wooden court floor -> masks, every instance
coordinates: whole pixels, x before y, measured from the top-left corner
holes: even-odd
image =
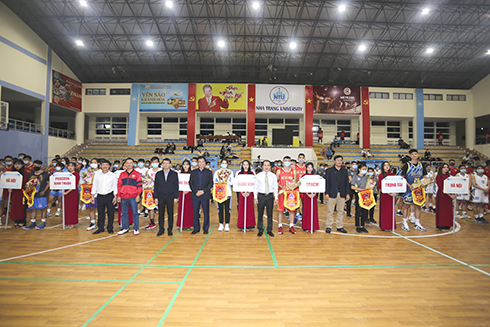
[[[369,234],[355,234],[354,218],[345,218],[346,235],[320,231],[310,235],[297,228],[298,234],[277,235],[277,225],[273,226],[276,237],[257,237],[255,231],[244,234],[236,228],[236,208],[234,204],[231,232],[217,232],[218,222],[216,207],[212,206],[210,234],[191,235],[189,231],[156,237],[156,230],[118,236],[106,234],[93,235],[85,230],[89,223],[87,211],[81,212],[78,228],[61,230],[61,218],[49,219],[47,229],[26,231],[10,228],[0,233],[0,326],[309,326],[490,326],[490,226],[478,224],[469,219],[459,219],[456,234],[442,234],[435,229],[435,215],[424,213],[421,221],[428,232],[397,230],[396,234],[380,231],[377,226],[368,225]],[[325,227],[326,205],[320,205],[321,229]],[[144,226],[149,222],[141,217],[140,224]]]

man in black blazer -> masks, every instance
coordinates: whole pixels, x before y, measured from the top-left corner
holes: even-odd
[[[203,234],[208,234],[209,226],[209,200],[211,197],[211,190],[213,186],[213,175],[211,171],[205,168],[206,161],[204,157],[200,156],[198,159],[198,169],[193,170],[190,175],[189,185],[191,189],[191,198],[193,202],[194,218],[193,227],[195,228],[191,234],[199,233],[200,229],[199,212],[201,205],[204,216],[203,229]]]
[[[156,236],[160,236],[165,232],[164,223],[164,215],[165,207],[167,207],[168,223],[168,237],[173,235],[172,228],[173,230],[174,204],[178,203],[179,191],[179,187],[178,174],[174,171],[170,170],[171,161],[166,157],[163,161],[163,170],[157,172],[155,176],[154,187],[155,204],[159,207],[159,230]]]
[[[350,184],[348,176],[348,172],[342,165],[343,161],[343,157],[337,154],[334,158],[334,166],[327,169],[324,176],[326,184],[325,198],[328,206],[327,212],[326,233],[330,233],[333,225],[334,210],[337,209],[337,222],[336,220],[337,231],[343,233],[347,233],[343,226],[344,205],[350,198]]]

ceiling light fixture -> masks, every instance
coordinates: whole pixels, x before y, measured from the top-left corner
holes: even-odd
[[[169,0],[167,0],[165,3],[166,7],[171,8],[173,7],[173,2]]]
[[[87,1],[83,0],[80,0],[80,5],[84,7],[87,7],[88,6]]]
[[[76,40],[76,45],[79,46],[83,46],[84,44],[82,40]]]
[[[221,40],[218,41],[218,46],[221,48],[225,47],[225,41]]]
[[[154,43],[153,41],[149,40],[147,40],[146,43],[147,46],[152,47],[153,47]]]
[[[427,54],[432,54],[434,51],[434,49],[432,48],[428,48],[426,51]]]
[[[260,7],[260,3],[258,1],[254,1],[252,5],[253,9],[258,10]]]
[[[346,6],[342,4],[342,6],[341,4],[338,8],[339,12],[344,12],[346,10]]]
[[[364,52],[367,48],[367,46],[363,44],[362,43],[359,47],[359,51]]]
[[[490,55],[490,49],[488,50],[487,51],[486,55]]]
[[[422,11],[422,15],[426,15],[429,14],[430,10],[429,8],[424,8]]]
[[[291,42],[289,45],[290,49],[294,49],[293,50],[297,48],[297,43],[295,42]]]

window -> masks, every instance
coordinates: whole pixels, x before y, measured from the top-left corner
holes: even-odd
[[[233,124],[232,127],[232,129],[239,129],[246,130],[246,125],[244,124]]]
[[[411,93],[393,93],[393,99],[408,100],[413,100],[413,94]]]
[[[147,120],[147,122],[161,122],[162,120],[159,116],[158,118],[152,117],[148,117]]]
[[[127,135],[127,117],[96,117],[95,131],[96,135]]]
[[[389,99],[389,93],[385,92],[369,92],[369,98],[372,99]]]
[[[214,129],[214,124],[202,124],[201,122],[200,127],[201,131],[203,129]]]
[[[216,118],[216,123],[229,123],[227,124],[231,123],[231,118]]]
[[[438,127],[444,127],[449,128],[450,126],[449,127],[449,122],[437,122],[436,125]]]
[[[214,123],[214,118],[207,118],[201,117],[200,122],[203,123]]]
[[[165,123],[177,123],[179,122],[178,118],[164,118],[163,121]]]
[[[386,124],[386,122],[384,121],[371,121],[371,126],[385,126]]]
[[[233,123],[236,124],[246,124],[246,118],[233,118]]]
[[[111,122],[111,118],[109,117],[96,117],[96,122],[105,122],[103,123],[107,122],[109,123]]]
[[[187,123],[187,117],[181,117],[180,120],[181,123]]]
[[[285,124],[298,124],[299,126],[299,119],[285,119]]]
[[[256,130],[255,133],[256,136],[266,136],[267,138],[267,130],[263,131],[260,131]]]
[[[256,125],[255,128],[257,130],[267,130],[267,125]]]
[[[269,123],[267,121],[267,119],[260,118],[256,118],[255,121],[256,124],[265,124]]]
[[[336,123],[336,121],[334,120],[321,120],[321,124],[324,125],[335,125]]]
[[[424,122],[424,127],[434,127],[434,122]]]
[[[269,124],[283,124],[284,122],[284,120],[282,119],[269,119]]]
[[[447,94],[446,100],[449,101],[466,101],[466,95],[459,95]]]
[[[162,118],[160,117],[147,117],[147,134],[150,135],[162,135]]]
[[[398,121],[388,121],[386,122],[387,128],[386,127],[387,138],[395,139],[399,139],[401,135],[401,131],[400,122]]]
[[[441,94],[424,94],[424,100],[433,101],[442,101],[443,99],[443,95]]]
[[[399,127],[400,126],[400,122],[398,121],[388,121],[387,124],[387,126],[395,126]]]
[[[409,121],[409,139],[413,139],[413,122],[411,121]]]

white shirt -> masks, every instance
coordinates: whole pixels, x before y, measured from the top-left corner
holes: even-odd
[[[133,169],[140,173],[141,176],[145,176],[145,175],[148,170],[149,169],[145,167],[141,168],[138,167]]]
[[[218,169],[214,174],[214,183],[218,183],[223,182],[225,181],[221,181],[219,175],[223,172],[221,171],[227,170],[229,173],[229,175],[226,182],[227,182],[228,194],[228,196],[232,196],[231,185],[233,185],[233,173],[231,170],[227,169]]]
[[[255,199],[259,198],[258,197],[258,193],[266,193],[265,186],[265,179],[266,173],[263,171],[256,175],[255,183],[254,198]],[[269,185],[269,193],[274,193],[274,197],[277,201],[278,197],[278,189],[277,176],[271,172],[267,172],[267,173]]]
[[[100,173],[94,175],[92,190],[92,196],[97,194],[102,195],[106,195],[112,192],[116,195],[117,193],[117,184],[118,180],[117,175],[109,171],[105,174],[101,171]]]

